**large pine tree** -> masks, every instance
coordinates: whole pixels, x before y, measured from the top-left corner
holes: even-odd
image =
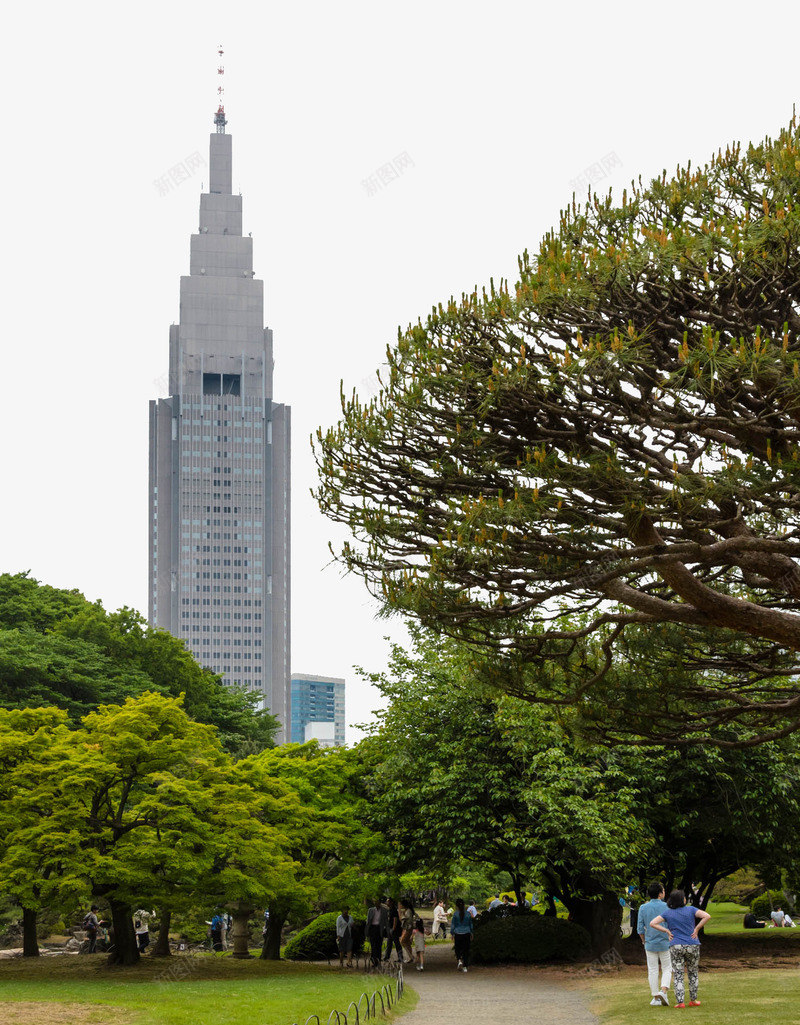
[[[655,626],[666,628],[677,671],[672,682],[658,669],[658,643],[652,645],[651,678],[671,708],[666,731],[654,719],[640,727],[647,734],[680,740],[680,721],[700,736],[735,744],[740,723],[750,743],[800,727],[800,689],[792,680],[800,670],[800,568],[800,204],[800,133],[794,120],[776,140],[720,151],[701,169],[689,166],[623,193],[621,203],[591,195],[584,205],[573,201],[534,254],[519,260],[519,280],[451,300],[403,333],[389,353],[383,391],[369,403],[344,396],[341,423],[318,434],[319,503],[328,516],[349,526],[355,539],[338,554],[387,605],[447,633],[496,647],[528,663],[546,660],[569,671],[554,674],[552,691],[529,693],[534,698],[581,702],[610,675],[624,641],[641,651]],[[617,676],[613,692],[617,718],[635,703]]]

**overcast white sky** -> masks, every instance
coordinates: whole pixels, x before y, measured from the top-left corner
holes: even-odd
[[[2,464],[6,491],[0,509],[0,570],[29,570],[41,581],[78,589],[112,609],[124,604],[146,611],[148,400],[165,394],[169,324],[177,321],[179,276],[188,272],[189,236],[196,227],[206,164],[161,196],[154,183],[198,151],[206,162],[218,86],[216,44],[225,46],[225,102],[234,143],[234,188],[244,195],[244,230],[254,235],[256,276],[265,279],[266,319],[275,336],[275,398],[293,406],[293,670],[348,679],[348,723],[363,721],[378,701],[351,666],[383,667],[387,635],[403,639],[401,624],[378,620],[363,584],[328,565],[327,543],[336,535],[309,495],[315,477],[308,435],[338,418],[340,379],[364,392],[396,331],[454,293],[505,275],[514,280],[517,254],[551,227],[585,169],[616,193],[639,173],[647,179],[690,158],[696,164],[732,140],[759,140],[787,123],[800,90],[794,46],[800,9],[789,3],[631,2],[362,2],[271,4],[173,2],[51,3],[15,5],[5,17],[3,324]],[[400,172],[369,194],[363,183],[402,154]]]

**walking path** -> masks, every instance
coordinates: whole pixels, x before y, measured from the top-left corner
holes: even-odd
[[[525,966],[502,967],[478,966],[464,974],[457,971],[451,945],[444,943],[427,946],[425,954],[425,970],[419,973],[411,965],[406,974],[406,982],[419,993],[419,1003],[414,1010],[402,1016],[399,1025],[452,1025],[460,1019],[462,1009],[468,1009],[469,1019],[487,1025],[528,1025],[532,1021],[545,1021],[550,1025],[599,1025],[599,1020],[589,1009],[587,994],[566,979],[562,982],[553,974]]]

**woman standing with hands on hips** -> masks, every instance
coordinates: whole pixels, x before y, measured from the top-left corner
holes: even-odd
[[[649,923],[651,927],[667,934],[670,942],[670,950],[673,972],[673,983],[676,1001],[675,1008],[685,1008],[684,969],[688,973],[690,997],[689,1007],[699,1006],[698,993],[698,978],[700,947],[698,932],[711,917],[708,913],[686,904],[686,898],[683,890],[673,890],[667,901],[667,909]]]

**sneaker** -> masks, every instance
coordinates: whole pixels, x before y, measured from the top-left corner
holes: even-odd
[[[682,1003],[676,1003],[675,1005],[675,1009],[685,1009],[685,1003],[681,1002]]]
[[[701,1002],[698,1000],[692,1000],[688,1003],[690,1007],[696,1007],[701,1006]]]
[[[669,1006],[669,1001],[668,992],[662,991],[658,994],[657,998],[663,1006]]]
[[[423,966],[417,966],[417,971],[424,971]]]
[[[464,966],[463,965],[463,961],[459,959],[457,965],[457,970],[462,970]]]
[[[463,966],[462,969],[463,972],[466,973],[468,972],[468,970],[466,966]]]
[[[661,1002],[659,998],[655,996],[651,999],[650,1004],[650,1006],[661,1006]]]

